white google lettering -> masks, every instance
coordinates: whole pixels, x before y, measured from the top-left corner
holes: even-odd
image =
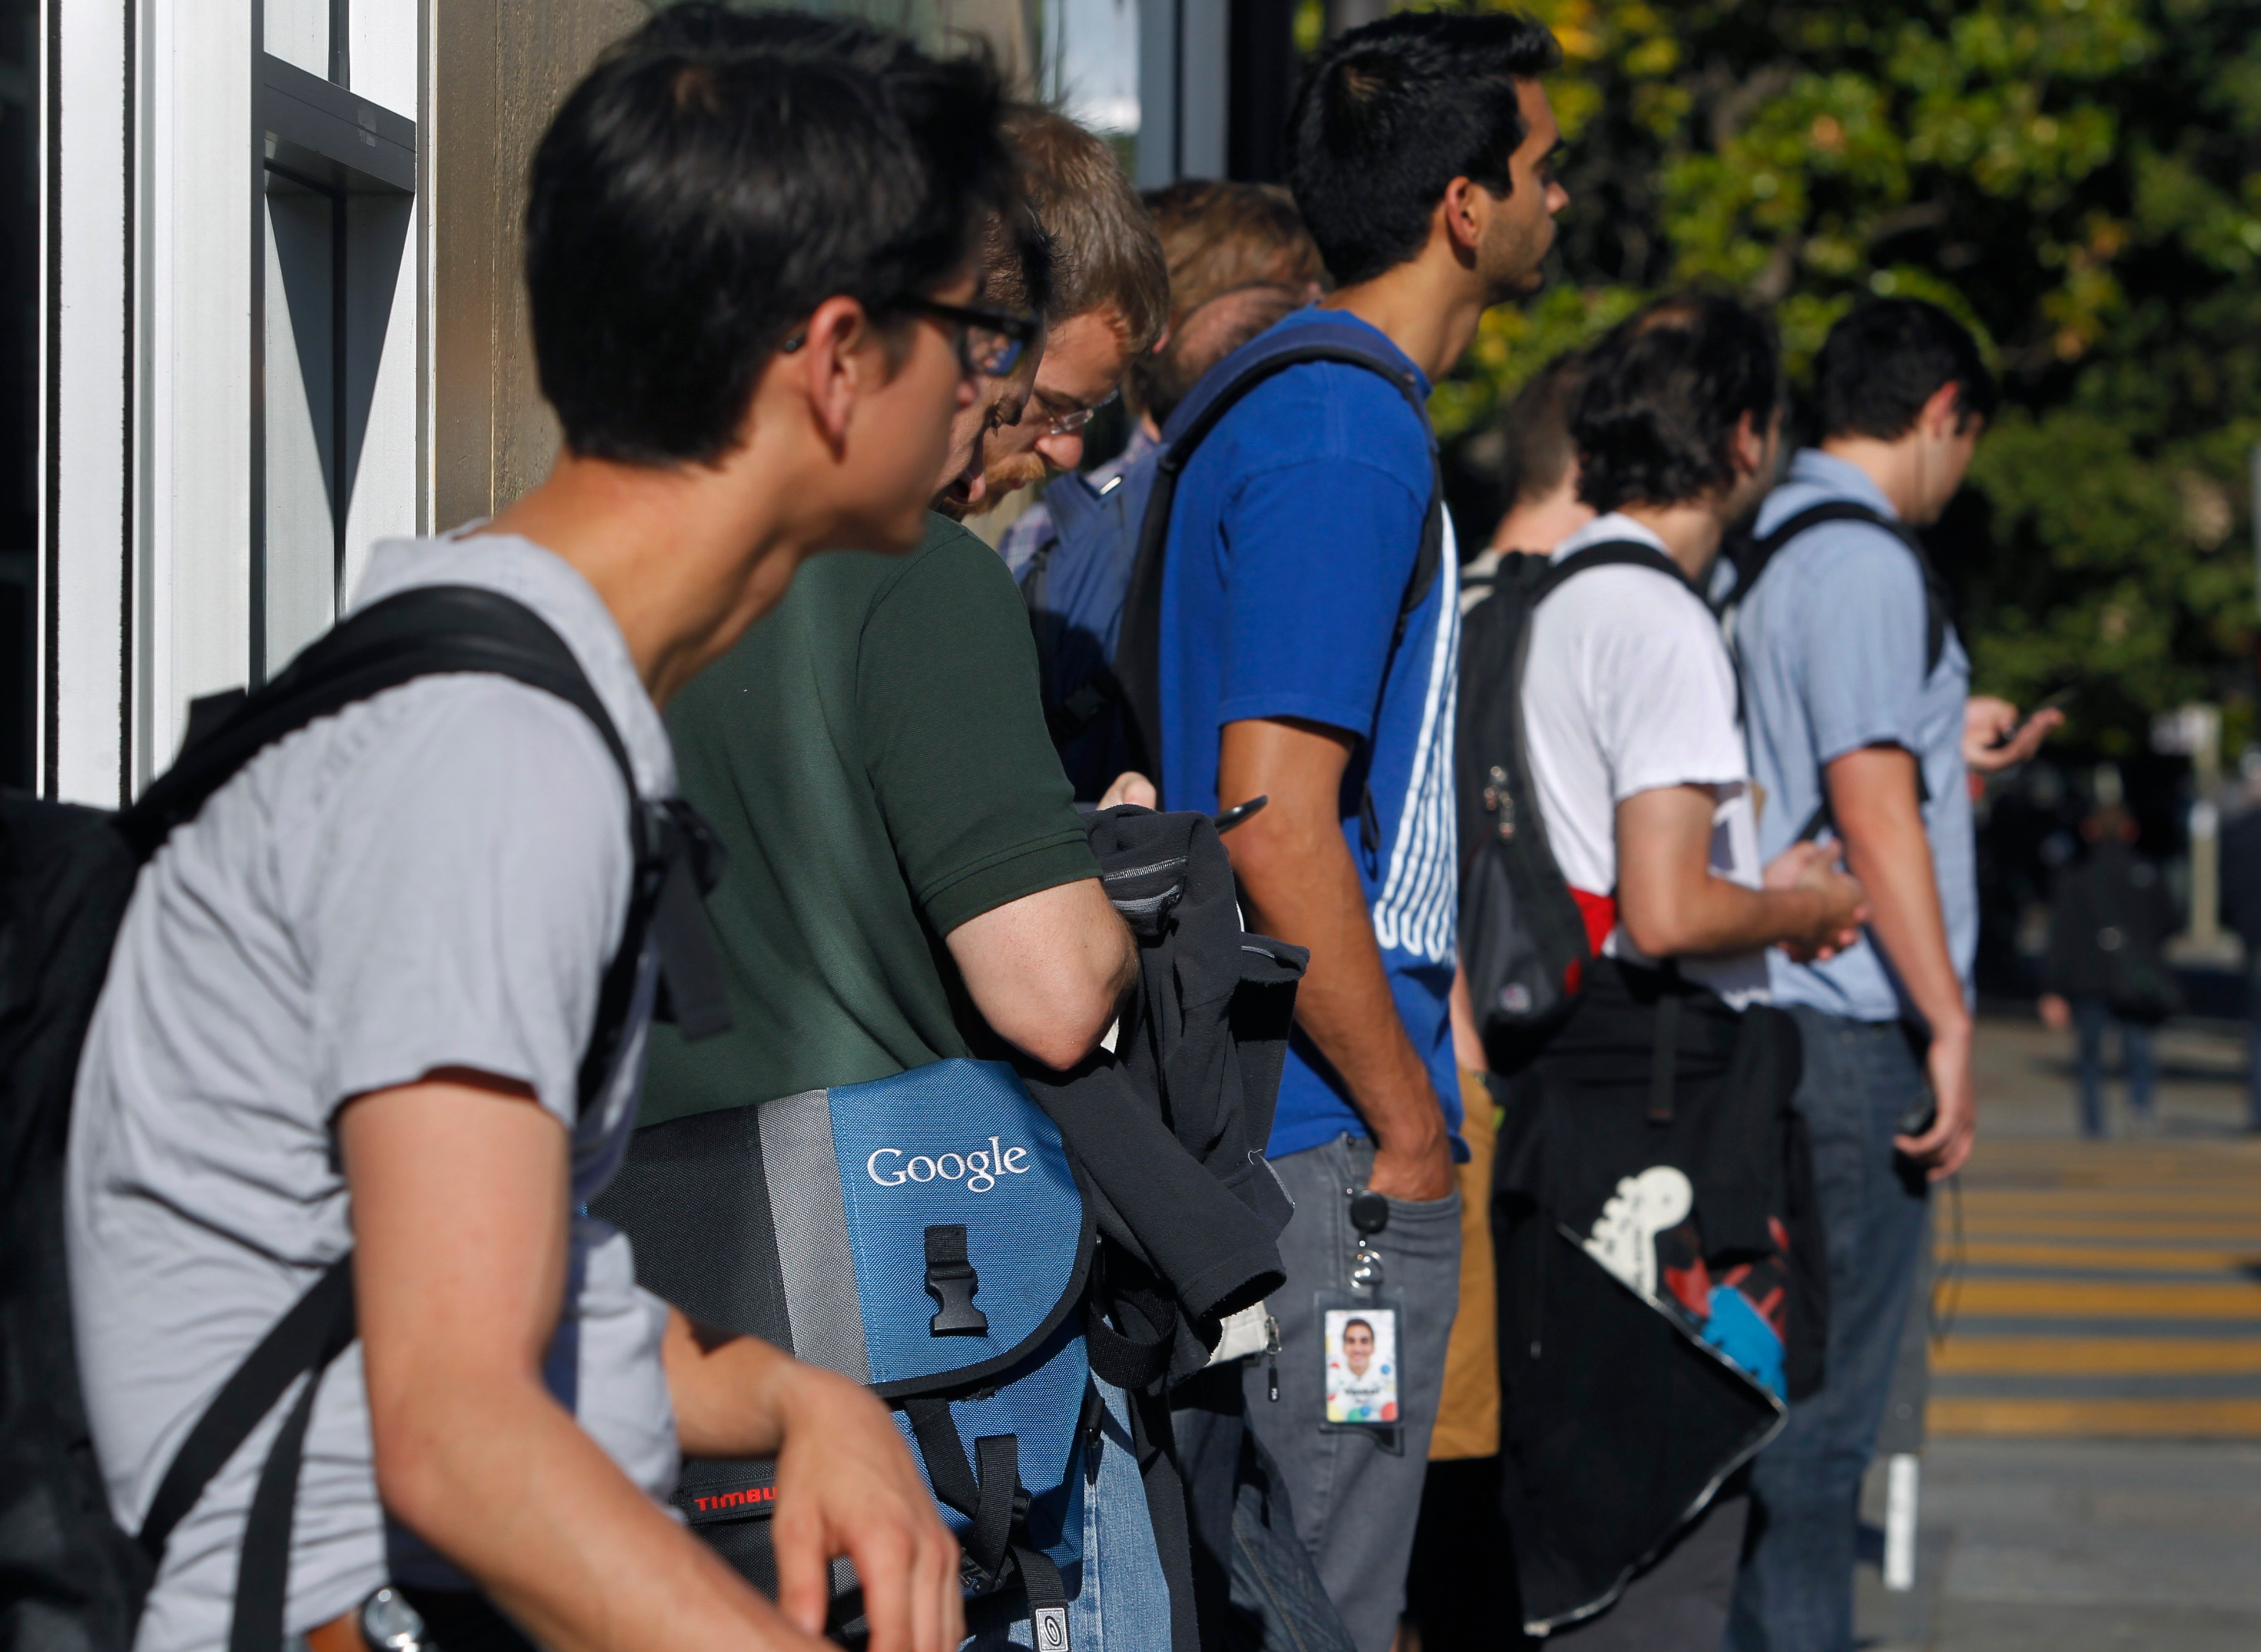
[[[985,1193],[995,1186],[999,1176],[1029,1174],[1028,1150],[1021,1146],[1003,1148],[998,1137],[991,1136],[987,1150],[978,1149],[964,1153],[946,1153],[932,1158],[922,1155],[905,1159],[903,1150],[888,1146],[875,1150],[866,1160],[867,1177],[879,1186],[899,1187],[908,1181],[923,1183],[937,1179],[954,1182],[963,1181],[970,1192]],[[879,1162],[883,1157],[900,1162],[883,1174]]]

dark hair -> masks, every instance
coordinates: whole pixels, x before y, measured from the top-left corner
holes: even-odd
[[[1162,349],[1134,357],[1123,384],[1124,398],[1133,408],[1162,422],[1215,362],[1301,304],[1324,278],[1324,265],[1288,192],[1277,184],[1184,180],[1145,193],[1168,270],[1171,335]]]
[[[1168,276],[1149,214],[1107,143],[1065,116],[1032,104],[1011,107],[1004,121],[1007,138],[1020,165],[1030,206],[1051,244],[1053,262],[1053,319],[1061,321],[1111,305],[1116,310],[1131,354],[1145,351],[1161,334],[1167,317]]]
[[[1050,243],[1025,202],[1019,202],[1004,211],[990,214],[984,222],[981,241],[981,296],[985,305],[1039,315],[1048,312],[1053,304],[1052,278],[1053,262]]]
[[[1346,1322],[1342,1329],[1342,1335],[1346,1340],[1348,1331],[1354,1326],[1364,1326],[1367,1331],[1371,1339],[1375,1334],[1374,1326],[1370,1321],[1361,1317],[1354,1317]]]
[[[1572,411],[1583,384],[1587,361],[1582,353],[1572,350],[1554,358],[1527,380],[1501,414],[1497,425],[1500,456],[1497,466],[1504,511],[1545,498],[1561,486],[1577,457],[1570,427]]]
[[[1337,283],[1363,282],[1416,256],[1425,243],[1432,212],[1454,177],[1466,176],[1500,196],[1511,190],[1510,158],[1525,137],[1516,84],[1551,72],[1561,61],[1561,48],[1544,25],[1518,14],[1403,11],[1345,33],[1318,54],[1302,83],[1289,117],[1288,177],[1295,199]]]
[[[1999,389],[1971,334],[1947,311],[1926,300],[1871,298],[1860,303],[1832,327],[1815,362],[1814,399],[1822,436],[1861,435],[1889,442],[1911,430],[1926,402],[1949,382],[1956,384],[1958,428],[1966,427],[1970,418],[1991,419],[1998,403]]]
[[[738,444],[756,379],[790,330],[829,297],[851,296],[879,317],[902,298],[929,291],[964,266],[980,217],[1009,201],[1011,167],[998,129],[1001,104],[997,73],[984,57],[936,61],[902,40],[851,22],[779,12],[744,15],[696,3],[667,10],[613,47],[567,97],[534,156],[526,227],[526,269],[539,380],[573,453],[651,466],[714,462]]]
[[[1590,353],[1570,426],[1580,463],[1579,498],[1603,513],[1633,503],[1661,505],[1686,501],[1733,484],[1735,473],[1732,443],[1740,419],[1748,413],[1762,424],[1770,421],[1781,401],[1781,377],[1775,335],[1770,323],[1732,298],[1713,294],[1688,294],[1660,299],[1613,329]]]

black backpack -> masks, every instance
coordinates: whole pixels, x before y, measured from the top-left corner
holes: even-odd
[[[694,880],[713,869],[710,837],[684,805],[642,802],[621,739],[564,642],[531,610],[498,593],[463,585],[406,591],[356,614],[312,644],[257,693],[234,691],[196,702],[179,758],[133,805],[117,814],[0,792],[0,1642],[19,1652],[127,1652],[169,1535],[216,1474],[302,1375],[325,1370],[356,1332],[350,1253],[335,1262],[245,1359],[190,1432],[166,1472],[138,1534],[116,1526],[94,1453],[75,1361],[63,1239],[64,1165],[79,1056],[141,866],[229,779],[268,746],[317,719],[420,676],[443,672],[499,673],[553,693],[580,708],[603,736],[628,784],[636,879],[619,950],[604,974],[594,1028],[578,1076],[585,1104],[614,1071],[647,934],[658,943],[685,1036],[703,1036],[728,1024]],[[246,1525],[231,1645],[240,1652],[281,1652],[297,1472],[316,1383],[307,1383],[268,1454]]]
[[[1531,779],[1520,697],[1532,616],[1538,605],[1567,580],[1593,568],[1622,564],[1648,567],[1689,584],[1678,564],[1652,546],[1629,540],[1597,542],[1556,564],[1539,556],[1503,556],[1489,593],[1463,616],[1455,743],[1455,777],[1461,868],[1460,951],[1479,1032],[1497,1071],[1518,1067],[1568,1012],[1591,956],[1583,918],[1553,854]]]
[[[1375,344],[1371,327],[1345,316],[1272,328],[1232,353],[1208,372],[1171,416],[1138,528],[1137,553],[1121,596],[1122,611],[1111,673],[1093,679],[1101,696],[1078,729],[1099,715],[1120,716],[1124,722],[1124,747],[1137,766],[1161,785],[1160,649],[1164,573],[1176,491],[1183,470],[1210,432],[1246,395],[1281,371],[1309,363],[1333,363],[1359,367],[1383,377],[1407,399],[1428,438],[1433,476],[1420,545],[1397,611],[1389,657],[1393,659],[1412,617],[1436,583],[1446,522],[1436,443],[1416,376]],[[1370,791],[1361,800],[1361,831],[1369,854],[1380,848],[1379,827]],[[1048,673],[1045,692],[1056,692]],[[1056,739],[1063,725],[1054,717]],[[1062,684],[1071,695],[1079,686]]]

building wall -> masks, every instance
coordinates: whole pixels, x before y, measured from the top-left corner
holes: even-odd
[[[431,102],[422,176],[434,227],[430,252],[432,425],[430,521],[440,528],[493,514],[541,480],[554,456],[558,432],[536,384],[520,265],[527,165],[556,107],[606,44],[637,25],[646,14],[639,0],[429,0]]]

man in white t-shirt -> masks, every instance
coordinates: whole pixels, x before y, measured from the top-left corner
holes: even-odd
[[[249,1435],[173,1528],[138,1629],[138,1652],[217,1652],[240,1608],[252,1647],[304,1634],[324,1648],[362,1645],[356,1613],[389,1582],[419,1605],[441,1647],[819,1648],[832,1562],[854,1561],[879,1652],[951,1652],[964,1632],[957,1550],[886,1412],[861,1388],[754,1340],[709,1332],[636,1287],[627,1240],[583,1211],[618,1165],[634,1120],[657,973],[647,950],[609,1074],[584,1087],[578,1074],[630,902],[630,807],[674,794],[674,765],[658,707],[776,600],[806,555],[838,545],[901,551],[917,540],[951,415],[1011,354],[975,312],[970,229],[1010,198],[995,77],[853,25],[682,8],[621,42],[567,99],[533,162],[526,261],[536,357],[565,442],[549,479],[487,526],[375,549],[355,608],[424,585],[477,586],[515,600],[557,633],[617,731],[629,779],[584,712],[539,688],[483,672],[426,676],[350,705],[267,747],[173,833],[140,876],[83,1054],[68,1151],[66,1220],[75,1336],[97,1454],[118,1521],[137,1529],[185,1436],[259,1340],[350,1250],[359,1341]],[[779,1604],[765,1601],[670,1517],[678,1454],[775,1457]],[[309,1404],[281,1602],[240,1582],[239,1560],[269,1447],[299,1404]]]
[[[1622,327],[1591,357],[1573,430],[1580,443],[1580,496],[1600,514],[1554,550],[1559,565],[1590,547],[1630,542],[1660,552],[1678,571],[1634,564],[1595,567],[1566,580],[1534,611],[1521,695],[1532,779],[1558,866],[1577,897],[1597,952],[1640,964],[1675,959],[1683,973],[1739,1006],[1765,998],[1765,947],[1781,943],[1810,956],[1845,942],[1862,896],[1829,851],[1798,844],[1762,871],[1733,662],[1699,589],[1727,527],[1762,497],[1773,476],[1778,441],[1778,370],[1765,325],[1729,301],[1698,297],[1663,300]],[[1688,365],[1710,406],[1669,406],[1675,368]]]
[[[1766,998],[1768,946],[1820,957],[1854,940],[1863,894],[1828,851],[1798,844],[1762,869],[1732,658],[1699,590],[1727,526],[1755,504],[1772,478],[1778,437],[1779,370],[1769,329],[1728,298],[1698,296],[1662,300],[1620,327],[1594,350],[1573,417],[1581,496],[1600,514],[1553,552],[1558,567],[1607,546],[1630,560],[1582,564],[1534,609],[1521,693],[1532,784],[1557,863],[1578,901],[1596,954],[1637,966],[1665,964],[1739,1009]],[[1588,1648],[1717,1645],[1724,1629],[1748,1499],[1737,1493],[1717,1500],[1606,1610],[1554,1630]]]

